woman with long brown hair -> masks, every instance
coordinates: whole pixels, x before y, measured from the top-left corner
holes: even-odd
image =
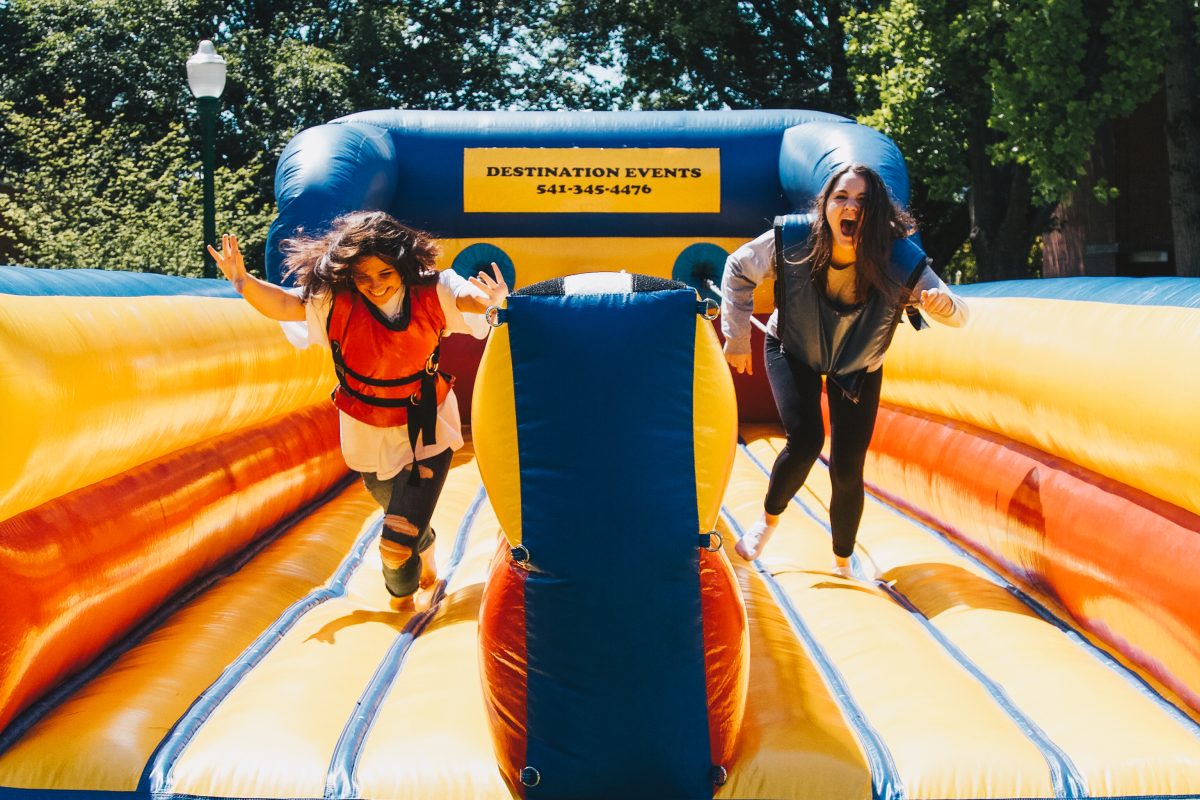
[[[923,252],[906,238],[916,230],[913,218],[892,200],[883,181],[871,167],[853,163],[835,171],[817,198],[809,219],[796,218],[737,249],[727,260],[722,281],[722,325],[726,360],[739,373],[752,371],[749,339],[754,287],[767,279],[776,279],[776,310],[769,320],[764,350],[767,376],[788,438],[771,471],[763,514],[734,548],[746,561],[757,558],[772,535],[789,500],[801,488],[824,445],[825,431],[821,408],[822,378],[826,377],[830,424],[831,521],[835,575],[850,578],[853,551],[864,503],[863,468],[878,409],[884,355],[905,307],[917,306],[932,320],[955,327],[966,324],[967,307],[929,267]]]
[[[435,534],[429,523],[449,469],[452,451],[463,446],[457,402],[452,389],[453,379],[438,369],[440,338],[455,331],[483,337],[489,329],[481,317],[467,319],[502,301],[509,291],[497,266],[466,281],[451,270],[436,271],[437,245],[429,234],[406,226],[382,211],[350,213],[334,220],[329,231],[321,236],[299,235],[283,242],[286,272],[301,290],[298,295],[247,273],[234,235],[224,235],[221,250],[208,248],[225,277],[254,308],[272,320],[306,322],[308,342],[330,347],[338,383],[332,399],[339,411],[341,449],[349,467],[362,473],[365,485],[385,511],[380,547],[385,584],[396,608],[413,607],[417,589],[430,590],[438,578],[433,553]]]

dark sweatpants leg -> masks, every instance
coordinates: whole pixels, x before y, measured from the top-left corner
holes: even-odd
[[[429,524],[447,477],[453,453],[449,448],[419,465],[432,470],[432,475],[425,477],[415,486],[408,484],[413,464],[388,481],[380,481],[373,475],[364,474],[364,481],[374,497],[384,507],[387,514],[400,516],[409,521],[418,531],[414,555],[398,568],[382,567],[385,583],[392,596],[401,597],[413,594],[418,587],[421,565],[421,554],[433,543],[434,533]],[[382,533],[384,539],[411,547],[411,539],[403,534],[390,530],[385,524]]]
[[[825,431],[821,411],[821,376],[796,359],[788,357],[782,350],[779,339],[768,335],[764,347],[767,375],[786,435],[786,443],[772,467],[764,508],[768,514],[779,515],[785,510],[790,499],[799,491],[820,453],[824,443]]]
[[[853,552],[864,505],[863,469],[866,455],[874,429],[879,403],[883,369],[866,373],[857,403],[851,401],[832,383],[828,390],[831,435],[830,454],[830,475],[832,486],[830,517],[835,555],[848,558]]]

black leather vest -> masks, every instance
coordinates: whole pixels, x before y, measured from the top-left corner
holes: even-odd
[[[808,240],[814,218],[809,214],[793,214],[775,218],[775,298],[778,311],[778,332],[784,351],[830,379],[852,400],[856,401],[867,367],[883,356],[891,342],[907,303],[907,297],[919,278],[927,259],[923,250],[908,238],[894,241],[888,268],[891,280],[909,291],[900,295],[900,303],[891,303],[872,289],[865,300],[851,307],[843,307],[830,300],[814,277],[810,264],[803,261],[809,252]],[[925,322],[910,308],[909,320],[919,330]]]

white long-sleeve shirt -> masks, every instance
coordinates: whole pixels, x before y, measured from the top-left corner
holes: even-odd
[[[736,249],[727,259],[722,279],[721,328],[725,338],[724,353],[732,355],[750,354],[750,320],[753,310],[753,294],[756,287],[764,281],[775,277],[775,238],[773,229],[768,231]],[[950,314],[943,316],[935,315],[922,309],[921,313],[929,319],[953,327],[960,327],[968,321],[968,311],[965,302],[951,291],[935,272],[926,264],[912,292],[912,302],[918,302],[922,291],[935,288],[945,290],[953,301],[954,307]],[[826,292],[830,299],[843,305],[851,305],[855,302],[854,293],[856,273],[854,266],[841,269],[830,269],[827,275]],[[778,309],[768,319],[767,328],[771,335],[778,336]],[[882,357],[867,368],[872,371],[882,365]]]

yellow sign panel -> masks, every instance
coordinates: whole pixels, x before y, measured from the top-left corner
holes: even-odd
[[[720,148],[469,148],[464,150],[463,212],[556,213],[718,213],[720,209]]]

